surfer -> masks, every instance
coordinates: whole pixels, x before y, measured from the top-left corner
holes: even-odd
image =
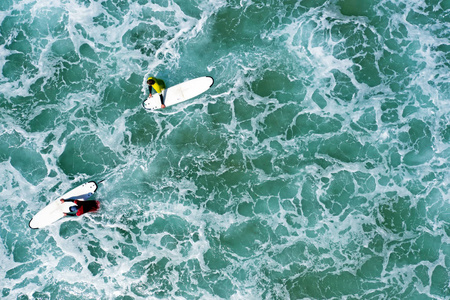
[[[165,108],[166,107],[164,104],[164,98],[162,92],[165,88],[165,84],[163,80],[155,78],[156,77],[149,77],[147,81],[147,83],[149,86],[149,98],[152,97],[152,88],[157,92],[155,93],[159,93],[161,104],[161,108]]]
[[[67,201],[73,202],[75,205],[69,207],[69,211],[68,213],[64,213],[64,216],[80,216],[82,214],[82,210],[79,209],[78,204],[78,200],[68,200],[60,199],[61,203],[63,203]]]
[[[75,205],[69,207],[69,211],[68,213],[64,213],[64,216],[79,216],[87,212],[93,212],[97,210],[98,210],[99,206],[97,201],[86,201],[72,200],[68,200],[60,199],[61,203],[68,202],[66,201],[73,202]],[[84,204],[91,203],[91,202],[95,202],[95,206],[93,207],[88,207],[88,209],[84,209]]]

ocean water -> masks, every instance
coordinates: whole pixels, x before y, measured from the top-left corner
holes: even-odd
[[[119,0],[1,0],[0,11],[0,299],[450,299],[450,39],[450,1],[444,0]],[[66,191],[90,180],[102,181],[95,196],[102,204],[100,212],[60,221],[44,229],[31,230],[27,223],[37,212]],[[147,112],[140,105],[147,96],[146,77],[158,76],[169,86],[200,76],[214,76],[215,84],[209,91],[190,101],[155,113]]]

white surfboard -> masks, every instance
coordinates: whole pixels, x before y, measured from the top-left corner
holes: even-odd
[[[86,183],[71,190],[59,197],[44,208],[40,211],[33,217],[29,223],[30,228],[36,229],[38,228],[42,228],[51,224],[64,217],[64,213],[70,212],[69,208],[74,205],[73,202],[67,202],[61,203],[60,199],[71,200],[85,200],[94,194],[97,189],[97,184],[93,181]]]
[[[214,78],[207,76],[190,80],[168,88],[163,90],[164,102],[165,106],[168,107],[190,99],[199,95],[203,93],[209,89],[214,83]],[[150,98],[146,99],[143,103],[143,107],[147,110],[153,110],[161,108],[161,103],[159,94],[153,94]]]

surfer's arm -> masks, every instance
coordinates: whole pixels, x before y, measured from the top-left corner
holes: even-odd
[[[61,203],[68,202],[72,202],[76,203],[77,202],[74,202],[78,200],[73,200],[69,199],[65,200],[67,199],[60,199]]]
[[[149,86],[149,94],[148,98],[151,98],[152,96],[152,86]]]

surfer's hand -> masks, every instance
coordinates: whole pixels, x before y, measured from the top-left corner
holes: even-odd
[[[64,199],[60,199],[60,202],[63,203],[64,203]]]

